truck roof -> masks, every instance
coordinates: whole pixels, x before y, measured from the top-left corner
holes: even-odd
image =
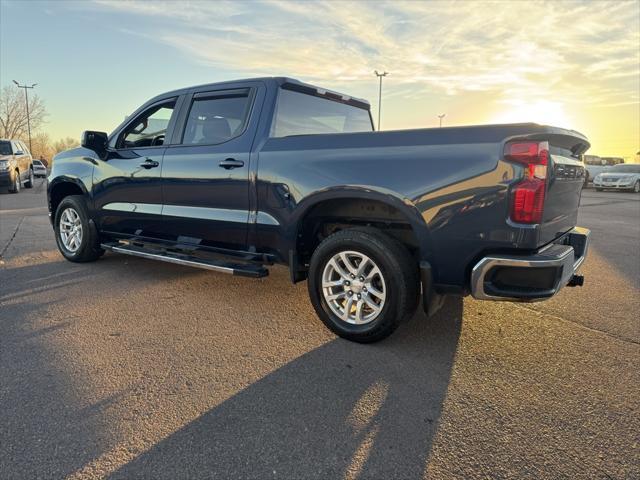
[[[222,85],[253,81],[261,81],[267,83],[274,83],[279,86],[283,86],[287,85],[292,86],[294,90],[306,91],[331,98],[333,97],[339,100],[362,104],[363,107],[370,108],[370,104],[368,100],[356,97],[313,85],[290,77],[255,77],[251,78],[237,79],[206,84],[195,85],[163,93],[153,98],[152,101],[168,95],[178,95],[183,94],[194,88],[211,87],[217,87]]]

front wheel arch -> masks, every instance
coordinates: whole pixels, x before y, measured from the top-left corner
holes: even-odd
[[[49,198],[51,215],[55,217],[58,207],[64,198],[73,195],[85,196],[85,192],[75,182],[69,181],[59,181],[49,186]]]

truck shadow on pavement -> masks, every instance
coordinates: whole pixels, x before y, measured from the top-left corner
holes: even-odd
[[[448,389],[462,323],[462,298],[450,298],[438,314],[429,320],[420,311],[410,322],[385,341],[371,345],[360,345],[337,339],[307,353],[268,375],[183,427],[113,473],[109,478],[339,478],[423,478]],[[418,377],[407,373],[421,371]]]

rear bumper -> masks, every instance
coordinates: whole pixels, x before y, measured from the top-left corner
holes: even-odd
[[[471,274],[471,292],[474,298],[482,300],[530,302],[543,300],[551,297],[570,282],[586,258],[590,233],[588,229],[576,227],[561,239],[560,243],[552,243],[535,253],[527,255],[493,255],[482,258],[474,267]]]

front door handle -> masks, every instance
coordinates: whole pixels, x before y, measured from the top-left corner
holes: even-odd
[[[139,165],[139,166],[144,168],[147,169],[154,168],[159,166],[159,162],[147,158],[144,162]]]
[[[232,158],[228,158],[220,162],[219,161],[219,166],[227,170],[237,168],[244,166],[244,162],[240,160],[236,160]]]

